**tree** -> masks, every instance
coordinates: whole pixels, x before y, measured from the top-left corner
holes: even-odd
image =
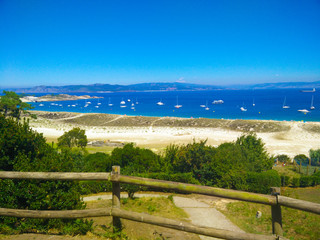
[[[55,149],[46,143],[46,139],[40,134],[32,130],[26,121],[20,122],[15,121],[9,118],[5,118],[3,114],[0,114],[0,171],[30,171],[35,172],[39,171],[48,172],[69,172],[74,170],[74,161],[67,151],[60,153]],[[74,181],[55,181],[33,180],[17,180],[8,179],[4,180],[0,180],[0,187],[1,191],[0,198],[0,206],[6,208],[38,210],[61,210],[84,209],[85,205],[80,198],[79,187],[79,183]],[[0,217],[0,232],[28,232],[36,230],[43,231],[47,231],[51,228],[59,229],[63,232],[74,234],[84,233],[91,228],[92,223],[80,220],[35,219],[25,218],[20,219],[7,217]]]
[[[22,113],[27,114],[34,118],[35,118],[35,115],[27,111],[33,108],[30,104],[21,101],[19,95],[12,91],[3,91],[4,96],[1,96],[0,101],[0,112],[2,112],[3,113],[5,117],[10,116],[18,120],[19,121]]]
[[[311,160],[311,165],[316,166],[318,165],[319,167],[320,163],[320,149],[315,150],[311,149],[309,151],[309,156]]]
[[[87,144],[87,137],[85,134],[85,130],[81,130],[78,126],[77,128],[73,128],[73,129],[69,131],[64,133],[61,137],[58,138],[58,147],[63,148],[71,148],[76,147],[85,148]]]
[[[279,161],[277,162],[284,163],[290,163],[291,161],[290,157],[289,156],[285,154],[283,154],[275,156],[275,159]]]
[[[240,146],[242,150],[242,153],[246,162],[246,167],[248,171],[255,171],[259,172],[272,169],[273,161],[273,160],[269,155],[266,150],[264,144],[260,138],[257,138],[256,134],[252,133],[248,133],[250,134],[245,134],[241,136],[237,139],[236,144]]]
[[[307,165],[309,163],[309,159],[306,155],[302,154],[298,154],[300,155],[296,155],[294,158],[294,162],[295,160],[298,164],[303,165],[301,164]]]

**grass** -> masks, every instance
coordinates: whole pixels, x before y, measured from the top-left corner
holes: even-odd
[[[271,210],[270,206],[245,202],[233,202],[227,204],[226,208],[221,208],[220,211],[224,213],[228,218],[242,229],[247,232],[259,234],[272,234],[271,214]],[[315,214],[289,208],[282,207],[283,228],[285,237],[293,240],[298,239],[319,239],[320,233],[320,216]],[[315,202],[320,204],[320,186],[313,188],[298,188],[296,189],[284,188],[282,192],[283,195]],[[256,218],[256,211],[262,211],[262,218]]]
[[[179,220],[187,221],[188,215],[181,209],[175,206],[170,197],[159,197],[155,198],[147,197],[137,198],[132,199],[126,198],[121,198],[121,207],[122,209],[134,212],[141,212],[153,215]],[[184,239],[199,240],[199,236],[166,228],[136,222],[122,219],[121,221],[123,226],[122,239],[143,240],[152,239],[156,240],[165,239]],[[92,218],[94,221],[94,234],[96,235],[108,237],[115,237],[112,232],[111,224],[112,218],[110,217],[100,217],[98,218]],[[111,206],[111,200],[98,200],[96,201],[87,202],[87,209],[98,208],[105,208]]]
[[[298,177],[298,178],[302,175],[300,174],[295,171],[295,167],[293,165],[289,165],[283,166],[280,164],[276,165],[278,166],[273,166],[273,169],[277,171],[279,175],[283,175],[288,176],[292,178],[294,177]]]
[[[243,132],[253,131],[254,132],[276,132],[287,131],[291,128],[282,122],[270,121],[246,120],[232,120],[218,119],[196,118],[159,117],[130,116],[122,115],[104,114],[86,113],[88,114],[72,113],[48,112],[35,111],[33,112],[39,116],[37,120],[30,119],[31,123],[36,125],[43,124],[49,125],[56,124],[63,127],[67,125],[78,126],[105,127],[148,127],[152,126],[157,127],[186,127],[209,128],[221,128],[229,130],[233,130]]]

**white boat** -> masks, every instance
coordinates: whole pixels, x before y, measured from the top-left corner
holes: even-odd
[[[253,102],[252,106],[255,106],[255,103],[253,98]]]
[[[87,101],[87,104],[91,104],[90,100],[88,103]]]
[[[99,108],[98,104],[96,107],[95,105],[95,108]]]
[[[209,110],[210,108],[208,106],[208,102],[207,100],[205,110]]]
[[[131,100],[129,99],[126,101],[131,102]]]
[[[111,101],[109,96],[108,105],[109,106],[113,106],[113,103],[112,105]]]
[[[315,92],[317,90],[314,88],[311,90],[301,90],[301,92]]]
[[[308,113],[311,112],[306,109],[301,109],[297,111],[304,113]]]
[[[161,106],[165,104],[160,100],[161,101],[157,102],[157,105]]]
[[[98,101],[97,105],[101,105],[99,98]]]
[[[122,105],[119,107],[124,108],[126,107],[126,105]]]
[[[311,105],[310,109],[313,110],[316,108],[313,106],[314,96],[312,96]]]
[[[200,105],[200,107],[205,108],[207,106],[205,105]]]
[[[134,103],[132,103],[131,105],[133,108],[134,104]]]
[[[122,98],[122,101],[119,103],[123,105],[125,104],[125,102]]]
[[[72,107],[76,107],[76,105],[71,105]]]
[[[242,107],[240,107],[240,110],[244,112],[248,111],[247,110],[246,108]]]
[[[40,107],[44,106],[44,104],[39,104]]]
[[[286,96],[283,103],[283,107],[281,108],[285,109],[289,109],[291,107],[287,105],[286,104]]]
[[[136,98],[136,105],[140,103],[138,102]]]
[[[225,102],[222,100],[215,100],[211,103],[214,104],[223,104]]]
[[[174,107],[178,109],[182,107],[182,105],[179,105],[178,102],[178,95],[177,98],[177,103]]]

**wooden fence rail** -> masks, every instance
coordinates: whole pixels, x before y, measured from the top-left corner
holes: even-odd
[[[282,236],[282,225],[281,206],[284,206],[314,213],[320,215],[320,204],[313,203],[306,201],[285,197],[280,195],[279,188],[274,188],[272,195],[257,194],[253,193],[210,187],[167,181],[137,177],[120,175],[120,166],[113,166],[111,173],[85,173],[63,172],[8,172],[0,171],[0,179],[27,179],[50,180],[97,180],[112,181],[112,208],[102,209],[78,210],[53,211],[9,209],[0,208],[0,216],[24,217],[37,218],[76,218],[106,216],[112,216],[114,226],[121,226],[120,218],[122,218],[175,229],[224,239],[285,239]],[[263,204],[271,206],[273,235],[266,235],[241,233],[218,229],[198,226],[192,224],[154,216],[146,214],[125,211],[120,209],[120,183],[130,184],[187,193],[194,193],[238,200]]]
[[[274,236],[270,235],[260,235],[254,234],[242,233],[219,229],[205,227],[203,226],[198,226],[187,222],[174,220],[142,213],[133,212],[124,210],[117,208],[111,208],[83,210],[53,210],[49,211],[39,210],[28,210],[14,209],[0,208],[0,216],[5,216],[25,218],[33,218],[56,219],[60,218],[65,219],[84,218],[93,217],[112,216],[124,219],[165,227],[182,231],[194,233],[203,235],[225,239],[240,240],[250,239],[253,240],[274,240],[279,239]]]

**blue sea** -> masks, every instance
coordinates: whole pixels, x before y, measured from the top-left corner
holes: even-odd
[[[155,116],[160,117],[167,116],[189,118],[241,119],[285,120],[306,121],[320,121],[320,96],[317,92],[303,92],[299,89],[273,89],[271,90],[224,90],[202,91],[170,91],[148,92],[124,92],[102,93],[78,93],[73,95],[83,95],[98,96],[104,98],[84,100],[31,103],[35,110],[46,111],[51,111],[89,113],[98,113],[117,114],[137,116]],[[224,104],[211,104],[215,100],[223,100]],[[298,112],[299,109],[308,109],[309,113]],[[314,110],[310,110],[313,95],[313,99]],[[283,109],[284,102],[291,108]],[[125,107],[121,107],[120,101],[125,101]],[[177,109],[174,106],[178,104],[183,106]],[[156,105],[160,100],[164,105]],[[34,94],[38,97],[46,94]],[[206,105],[209,109],[202,107],[199,105]],[[247,110],[241,112],[241,107]],[[108,106],[109,102],[114,106]]]

